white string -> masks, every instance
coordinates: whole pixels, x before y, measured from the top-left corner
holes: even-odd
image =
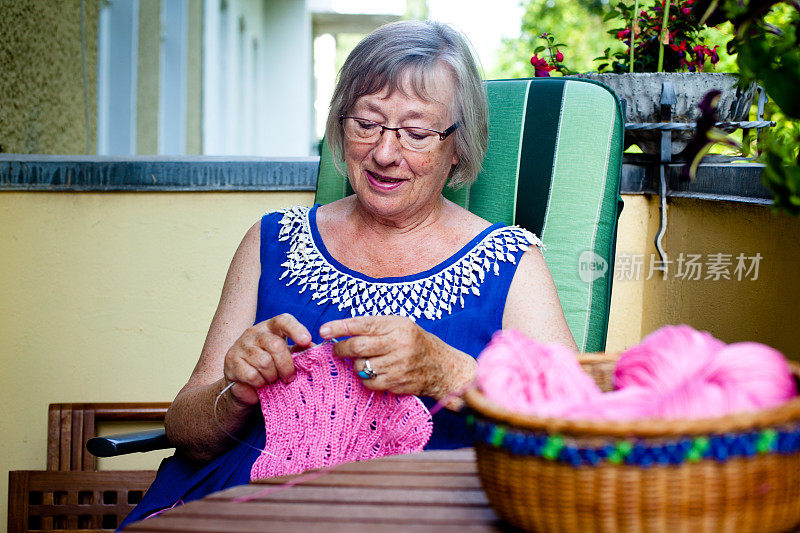
[[[229,437],[235,441],[248,447],[273,457],[278,458],[278,456],[269,452],[265,449],[260,449],[246,442],[241,440],[226,430],[221,423],[217,414],[217,409],[218,403],[223,394],[232,388],[237,382],[231,382],[217,395],[214,404],[213,412],[215,421],[219,428]]]
[[[259,452],[277,458],[278,456],[269,452],[265,449],[260,449],[246,442],[241,440],[232,434],[228,432],[219,420],[217,411],[218,403],[222,396],[234,386],[236,383],[235,381],[230,383],[216,396],[213,409],[214,420],[221,431],[235,441]],[[334,338],[324,342],[331,342],[335,343],[339,342],[339,339]]]

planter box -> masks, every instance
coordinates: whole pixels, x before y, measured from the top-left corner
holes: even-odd
[[[755,84],[743,89],[739,85],[739,79],[737,75],[720,73],[634,73],[626,74],[586,73],[577,76],[604,83],[626,102],[626,123],[661,123],[660,110],[660,102],[663,82],[673,83],[678,102],[673,106],[672,122],[694,123],[700,115],[698,105],[704,96],[711,90],[720,90],[722,94],[718,111],[719,121],[747,121],[755,90]],[[625,131],[625,147],[635,144],[646,154],[659,154],[661,132],[657,130],[638,131]],[[672,142],[672,153],[677,154],[683,151],[695,130],[673,131]]]

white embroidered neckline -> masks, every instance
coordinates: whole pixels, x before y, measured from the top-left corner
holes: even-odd
[[[287,286],[297,284],[301,293],[309,290],[314,301],[321,305],[331,302],[341,310],[350,309],[351,316],[397,314],[415,320],[422,317],[432,320],[441,318],[443,314],[450,314],[457,303],[464,308],[464,294],[480,295],[480,286],[489,272],[499,275],[499,262],[517,263],[513,253],[533,245],[543,247],[538,237],[519,226],[504,226],[493,229],[469,250],[457,252],[462,255],[454,260],[450,258],[442,263],[453,262],[444,268],[437,268],[429,275],[408,280],[387,282],[366,280],[343,271],[328,260],[318,247],[311,232],[309,208],[302,205],[278,211],[284,215],[280,221],[279,241],[290,241],[280,280],[288,277]]]

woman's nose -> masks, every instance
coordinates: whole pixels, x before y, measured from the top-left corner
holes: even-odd
[[[380,166],[389,166],[393,164],[398,164],[402,158],[402,147],[400,143],[399,133],[395,131],[385,130],[384,131],[373,150],[373,158]]]

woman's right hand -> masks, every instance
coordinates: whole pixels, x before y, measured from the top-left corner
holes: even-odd
[[[258,403],[259,399],[256,390],[266,384],[280,379],[285,383],[291,382],[295,377],[295,368],[292,356],[292,352],[287,343],[287,339],[291,339],[298,348],[304,349],[311,346],[312,338],[307,329],[292,315],[286,313],[253,325],[245,330],[226,353],[224,364],[224,378],[227,383],[235,382],[231,389],[232,397],[238,402],[249,406]]]

